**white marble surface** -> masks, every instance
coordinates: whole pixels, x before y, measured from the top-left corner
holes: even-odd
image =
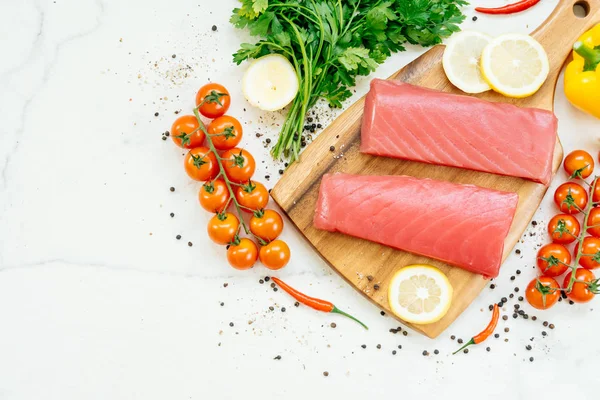
[[[540,398],[548,382],[554,395],[588,399],[597,394],[600,320],[597,303],[570,307],[563,303],[545,313],[537,313],[539,321],[499,321],[500,337],[474,349],[467,355],[449,356],[457,344],[448,338],[453,334],[466,339],[485,325],[489,314],[481,311],[533,277],[533,246],[542,239],[526,235],[521,256],[513,255],[504,265],[495,290],[486,289],[448,331],[434,341],[412,332],[406,337],[387,332],[398,324],[370,304],[332,272],[290,225],[283,234],[293,250],[293,260],[280,276],[312,294],[331,300],[363,319],[371,328],[367,333],[351,321],[293,306],[292,299],[257,282],[267,271],[261,267],[242,273],[227,267],[223,250],[210,243],[204,230],[208,216],[196,203],[197,184],[188,181],[181,167],[181,152],[160,138],[180,109],[190,110],[196,89],[209,79],[223,83],[232,91],[233,105],[230,113],[242,119],[247,133],[243,143],[260,160],[257,177],[270,174],[269,188],[276,182],[278,166],[272,163],[255,131],[275,139],[280,116],[263,115],[247,105],[240,93],[241,68],[232,65],[230,55],[247,36],[227,24],[235,1],[177,0],[0,0],[0,357],[0,399],[141,399],[326,398],[363,398],[371,394],[482,398]],[[564,98],[560,81],[555,101],[564,149],[584,148],[598,154],[600,122],[572,108]],[[464,26],[495,34],[511,31],[530,32],[548,15],[558,0],[545,0],[533,10],[506,18],[480,17],[477,22],[467,21]],[[392,58],[373,75],[385,77],[421,53],[413,48]],[[553,209],[548,197],[535,218],[540,224],[531,230],[543,237],[544,226]],[[542,339],[542,319],[555,323],[557,328]],[[523,272],[514,283],[509,279],[519,267]],[[357,97],[366,92],[366,80],[357,89]],[[394,357],[390,352],[400,344],[404,347]]]

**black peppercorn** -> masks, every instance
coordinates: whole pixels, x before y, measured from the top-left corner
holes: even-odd
[[[181,235],[176,235],[176,239],[179,240],[181,239]]]
[[[212,31],[216,31],[217,30],[217,26],[215,25],[212,26]]]

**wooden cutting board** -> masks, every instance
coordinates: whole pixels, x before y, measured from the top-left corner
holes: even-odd
[[[312,222],[322,174],[339,172],[370,175],[407,175],[469,184],[518,193],[519,202],[513,224],[505,242],[503,261],[508,256],[528,225],[547,190],[545,186],[525,180],[454,168],[366,155],[359,152],[361,120],[365,101],[364,97],[343,112],[302,154],[301,160],[290,167],[272,191],[271,195],[318,252],[335,270],[366,297],[391,315],[387,299],[388,282],[396,270],[410,264],[425,263],[437,266],[447,275],[454,289],[453,303],[447,315],[436,323],[428,325],[408,325],[432,338],[444,331],[466,308],[488,283],[481,276],[441,262],[338,233],[331,233],[315,229]],[[480,98],[491,101],[512,103],[519,106],[553,110],[555,88],[560,71],[578,37],[600,20],[600,0],[562,0],[546,22],[532,34],[547,51],[550,63],[550,73],[547,81],[535,95],[524,99],[510,99],[492,92],[475,95]],[[463,94],[447,80],[441,65],[444,46],[440,45],[433,48],[390,77],[416,85],[453,93]],[[554,173],[559,168],[564,153],[557,137],[553,168]],[[578,18],[573,11],[574,4],[582,4],[587,11],[586,18]],[[330,152],[330,146],[335,146],[335,152]],[[375,284],[379,285],[379,290],[374,289]]]

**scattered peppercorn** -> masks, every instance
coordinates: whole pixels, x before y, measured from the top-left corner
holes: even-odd
[[[157,117],[159,116],[159,113],[157,112],[155,112],[154,116]]]
[[[510,300],[511,299],[515,296],[514,295],[512,292],[509,296]]]
[[[537,226],[537,221],[533,220],[532,223],[533,226]]]
[[[367,346],[364,344],[360,346],[364,349],[366,349]]]
[[[224,306],[224,302],[222,302],[221,301],[220,306]]]
[[[508,327],[505,327],[504,330],[504,332],[508,333],[510,330]]]
[[[264,280],[263,279],[259,279],[259,284],[264,284]]]
[[[299,302],[295,302],[294,305],[295,307],[299,307],[300,303],[299,305]]]
[[[437,354],[435,355],[439,354],[439,350],[435,349],[434,352],[434,354]]]
[[[522,253],[521,252],[520,249],[516,249],[515,253],[518,254]]]
[[[373,286],[374,290],[379,290],[380,289],[380,285],[378,284],[376,284]]]
[[[323,374],[326,378],[327,377],[329,376],[329,373],[326,371],[324,371]]]
[[[509,318],[508,317],[507,315],[503,315],[502,319],[505,321]]]
[[[170,213],[170,217],[174,217],[176,215],[174,213]]]
[[[495,289],[496,285],[495,284],[491,284],[490,287],[490,289],[493,289],[491,290]]]
[[[215,25],[212,26],[212,31],[217,31],[217,26]]]
[[[511,276],[510,279],[512,281],[513,281],[517,278],[515,276]]]
[[[396,353],[396,350],[393,350],[392,353],[392,355],[396,355],[397,351]]]
[[[518,299],[519,301],[523,301],[524,300],[523,296],[519,296]]]
[[[450,339],[451,337],[451,340],[455,340],[455,335],[451,335]]]
[[[515,292],[519,292],[519,288],[517,287],[515,287],[514,290]]]
[[[532,316],[532,320],[535,321],[537,320],[537,317],[536,316]]]
[[[468,354],[469,353],[469,349],[464,349],[463,352],[464,354]]]
[[[499,338],[501,336],[497,333],[495,334],[494,335],[495,338]]]
[[[163,136],[162,135],[162,140],[165,141],[167,140],[167,137]]]
[[[518,314],[517,313],[513,313],[512,317],[515,319],[518,318]]]
[[[555,325],[553,324],[549,324],[549,328],[552,329],[556,328],[555,327]]]
[[[169,191],[170,190],[172,192],[176,191],[175,190],[175,188],[174,187],[170,187]]]
[[[461,338],[459,338],[457,342],[460,344],[464,343],[463,342],[463,339]]]
[[[400,345],[398,345],[398,349],[402,349],[402,346]]]
[[[505,303],[509,300],[505,297],[502,297],[501,301],[504,303]]]
[[[285,312],[286,310],[285,306],[284,308],[283,306],[281,309],[281,312]]]
[[[332,322],[330,325],[331,328],[336,328],[337,324],[336,326],[336,323]]]
[[[521,274],[521,271],[520,270],[516,270],[516,274],[519,275]]]
[[[542,336],[547,336],[547,332],[545,331],[543,331],[541,332]]]
[[[550,324],[546,321],[544,321],[543,324],[544,327],[548,327],[548,324]]]
[[[422,354],[424,356],[428,356],[429,354],[429,352],[425,350],[424,350]]]
[[[225,283],[224,282],[223,287],[227,288],[225,287],[228,287],[228,283]]]
[[[281,360],[282,357],[280,355],[276,355],[278,356],[274,357],[274,360]]]
[[[403,336],[407,336],[408,334],[408,333],[406,330],[402,332]]]
[[[176,235],[176,239],[179,240],[181,239],[181,235],[177,234],[179,235]]]
[[[385,312],[384,311],[380,311],[380,315],[383,316],[385,316]]]
[[[278,288],[276,287],[272,289],[274,290],[272,291],[277,292],[278,290]]]
[[[265,282],[267,282],[271,279],[269,278],[271,277],[267,276],[264,278]]]
[[[477,21],[478,17],[477,16],[473,16],[472,19],[473,21]]]
[[[376,348],[377,346],[377,349],[381,349],[381,344],[377,344]]]
[[[530,345],[528,345],[524,348],[527,348],[525,349],[529,351],[532,350],[532,346]]]
[[[188,246],[191,247],[193,246],[193,243],[192,242],[188,242]]]
[[[531,362],[535,361],[534,360],[534,357],[530,357],[529,360]]]
[[[234,325],[233,321],[232,323],[231,321],[229,324],[230,327],[233,327]]]
[[[269,310],[272,311],[274,311],[274,307],[273,306],[269,306]]]

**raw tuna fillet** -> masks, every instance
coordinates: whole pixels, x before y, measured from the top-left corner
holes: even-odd
[[[456,95],[419,87],[402,82],[374,79],[366,99],[365,110],[362,126],[360,151],[364,153],[469,169],[497,174],[524,178],[547,185],[551,181],[553,153],[556,141],[557,119],[552,112],[533,108],[521,108],[505,103],[494,103],[467,96]]]
[[[489,277],[497,277],[500,268],[505,238],[511,225],[518,201],[517,194],[493,190],[470,185],[462,185],[428,179],[421,179],[405,176],[368,176],[341,174],[325,174],[322,179],[314,220],[315,228],[335,232],[339,232],[440,260]]]

